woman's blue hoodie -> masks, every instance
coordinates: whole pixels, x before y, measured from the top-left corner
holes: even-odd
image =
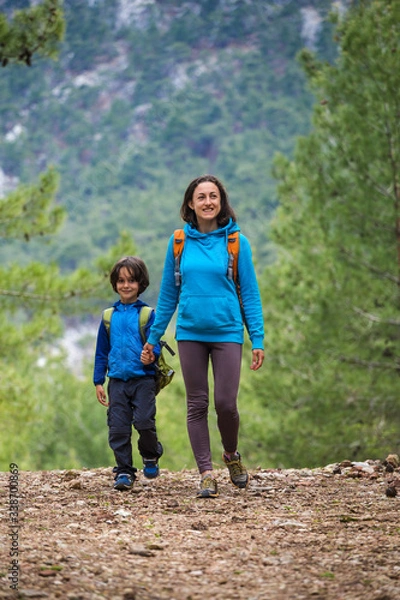
[[[244,327],[235,282],[227,278],[228,262],[227,237],[235,231],[240,231],[239,225],[231,219],[227,225],[208,233],[202,233],[190,224],[186,224],[184,228],[186,238],[180,264],[181,276],[181,285],[176,287],[174,276],[174,256],[173,251],[174,235],[170,238],[165,261],[155,321],[151,327],[148,343],[156,345],[165,332],[178,304],[178,311],[175,336],[177,341],[232,342],[242,344],[244,340]],[[240,247],[238,261],[238,274],[246,322],[253,349],[263,349],[264,331],[261,301],[253,263],[250,244],[244,235],[240,233]]]

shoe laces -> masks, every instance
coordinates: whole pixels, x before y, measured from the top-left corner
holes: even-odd
[[[244,466],[241,461],[240,456],[238,456],[238,457],[231,460],[227,461],[227,465],[229,469],[229,470],[234,477],[240,475],[246,474],[247,472],[246,468]]]
[[[215,481],[212,477],[211,475],[206,475],[202,478],[201,483],[201,489],[214,489],[215,487]]]

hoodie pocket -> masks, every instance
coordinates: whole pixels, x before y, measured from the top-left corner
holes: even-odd
[[[186,330],[191,330],[197,332],[214,331],[229,331],[236,330],[241,323],[239,307],[232,302],[229,302],[227,298],[223,296],[219,297],[211,297],[200,295],[187,297],[181,305],[178,317],[179,321],[179,326]]]

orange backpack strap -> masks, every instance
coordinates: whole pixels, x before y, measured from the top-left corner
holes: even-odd
[[[175,284],[176,286],[180,286],[181,282],[180,263],[181,255],[183,251],[185,239],[185,234],[183,229],[176,229],[174,232],[174,243],[173,250],[175,262],[174,270]]]
[[[239,231],[237,231],[228,236],[228,242],[227,249],[229,257],[228,262],[228,270],[227,274],[228,278],[234,280],[237,284],[238,278],[238,259],[240,243]],[[175,281],[175,285],[178,286],[181,284],[180,261],[184,246],[185,240],[185,234],[183,229],[176,229],[174,232],[174,241],[173,250],[175,262],[174,273]]]
[[[228,236],[228,253],[229,257],[228,264],[228,270],[227,275],[229,279],[233,279],[236,283],[238,280],[238,259],[240,243],[239,239],[239,230]]]
[[[228,271],[227,275],[229,279],[233,279],[235,283],[241,311],[243,321],[247,329],[248,329],[245,316],[244,314],[244,310],[238,274],[238,260],[239,256],[240,242],[239,231],[237,231],[228,237],[228,255],[229,253]]]

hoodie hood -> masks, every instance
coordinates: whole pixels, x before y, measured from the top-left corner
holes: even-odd
[[[203,239],[205,242],[210,239],[210,236],[223,236],[226,238],[234,232],[236,231],[240,231],[240,228],[238,224],[230,218],[228,223],[224,226],[210,232],[206,233],[202,233],[195,227],[191,223],[186,223],[184,227],[184,231],[186,236],[194,238],[201,242]]]

